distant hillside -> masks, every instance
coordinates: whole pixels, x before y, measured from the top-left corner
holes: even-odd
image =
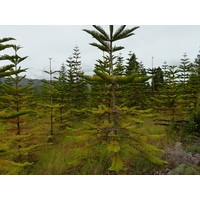
[[[38,91],[43,83],[41,79],[32,79],[24,78],[20,83],[21,86],[25,86],[31,82],[32,84],[33,82],[33,87],[37,87],[36,88]],[[4,83],[5,79],[6,78],[0,78],[0,83]]]

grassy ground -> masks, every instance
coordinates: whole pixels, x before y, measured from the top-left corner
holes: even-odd
[[[68,168],[68,163],[72,162],[76,155],[69,150],[78,146],[74,143],[69,141],[66,136],[71,133],[67,131],[60,131],[58,127],[55,127],[54,141],[52,145],[44,150],[39,154],[38,162],[32,166],[22,172],[22,174],[39,175],[39,174],[46,175],[54,175],[77,174],[101,174],[105,173],[104,168],[106,167],[106,163],[108,158],[106,156],[102,156],[100,160],[97,162],[93,159],[89,162],[79,172],[79,168],[76,167]],[[131,160],[127,164],[129,168],[128,174],[143,174],[152,173],[155,166],[145,159],[141,158],[135,160],[135,165]],[[143,133],[161,135],[165,134],[165,127],[161,126],[156,126],[151,118],[149,119],[145,119],[142,128]],[[149,141],[150,143],[162,149],[167,145],[168,145],[165,137],[161,138],[163,139]],[[78,128],[82,127],[82,122],[77,122],[73,124],[73,128]],[[106,155],[103,151],[101,155]]]
[[[105,170],[109,167],[109,158],[104,151],[104,148],[100,150],[102,155],[98,161],[92,158],[84,165],[81,168],[77,167],[69,167],[69,163],[72,163],[74,159],[79,157],[80,152],[77,154],[71,151],[71,149],[80,147],[80,145],[76,143],[69,140],[66,136],[71,135],[70,129],[66,129],[66,127],[61,127],[58,122],[54,124],[54,135],[51,140],[52,144],[43,147],[41,151],[36,154],[36,159],[33,165],[25,168],[21,171],[21,174],[30,175],[51,175],[84,174],[110,174],[110,172]],[[168,147],[173,146],[176,141],[172,139],[169,127],[163,126],[155,125],[155,118],[147,118],[143,119],[144,123],[141,126],[142,133],[146,133],[152,135],[164,135],[159,139],[147,141],[151,144],[161,149]],[[141,157],[130,157],[127,162],[127,167],[129,168],[127,172],[129,174],[153,174],[156,169],[157,171],[157,166],[156,166],[147,160]],[[32,116],[32,121],[28,121],[23,125],[30,126],[30,131],[40,135],[47,136],[49,135],[49,118],[45,117],[44,111],[40,111],[36,117]],[[82,122],[79,120],[69,122],[67,126],[73,128],[79,128],[83,126]],[[5,123],[0,123],[0,135],[5,135],[6,131],[6,127]],[[162,118],[162,115],[156,118]]]

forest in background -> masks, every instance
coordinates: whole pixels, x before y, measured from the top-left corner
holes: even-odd
[[[104,52],[104,56],[96,61],[93,72],[93,76],[85,75],[81,66],[81,53],[77,45],[73,48],[72,54],[62,65],[59,71],[53,71],[50,58],[50,70],[44,72],[49,75],[49,80],[42,80],[41,88],[35,87],[30,79],[26,84],[22,84],[26,77],[19,74],[27,71],[19,66],[27,57],[21,57],[18,53],[21,47],[10,43],[15,38],[6,38],[0,39],[0,60],[9,62],[7,66],[0,66],[0,78],[4,78],[0,83],[0,174],[58,174],[65,175],[100,174],[104,175],[127,174],[135,174],[139,175],[146,174],[200,174],[200,130],[200,112],[199,103],[200,81],[200,52],[194,61],[190,61],[186,53],[181,57],[179,66],[171,66],[164,62],[162,66],[147,69],[143,64],[138,62],[135,53],[130,52],[125,59],[120,52],[115,54],[125,47],[115,45],[116,41],[132,36],[138,27],[127,29],[125,25],[120,27],[115,31],[114,26],[110,25],[108,34],[99,26],[93,26],[95,30],[83,30],[97,40],[97,43],[89,44]],[[13,49],[13,55],[7,55],[2,53],[7,48]]]

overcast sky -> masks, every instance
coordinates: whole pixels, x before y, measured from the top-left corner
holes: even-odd
[[[1,24],[0,29],[0,38],[9,37],[13,37],[17,40],[12,42],[23,47],[18,53],[21,56],[29,56],[21,65],[28,68],[27,73],[26,72],[28,78],[47,78],[43,70],[49,70],[49,58],[52,58],[52,66],[53,70],[59,70],[63,62],[66,63],[66,59],[73,53],[73,50],[76,45],[79,47],[81,54],[82,68],[85,73],[92,74],[93,69],[97,59],[102,58],[102,52],[88,43],[92,42],[96,41],[88,34],[81,29],[87,29],[91,30],[95,28],[89,25],[10,25],[6,26]],[[153,62],[154,67],[161,66],[165,60],[170,65],[179,65],[181,59],[184,53],[186,53],[192,62],[197,55],[200,45],[200,26],[196,25],[151,25],[142,25],[139,29],[135,30],[135,35],[116,43],[125,47],[126,48],[115,54],[117,55],[121,52],[125,60],[128,56],[129,50],[135,53],[139,62],[143,62],[144,66],[147,68],[151,67],[152,63],[152,57],[154,57]],[[130,28],[139,25],[128,25],[127,28]],[[103,26],[107,31],[108,25]],[[119,26],[115,26],[116,29]]]

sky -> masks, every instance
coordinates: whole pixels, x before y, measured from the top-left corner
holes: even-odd
[[[28,78],[36,78],[40,79],[49,77],[42,71],[49,70],[49,58],[53,58],[51,64],[53,70],[59,70],[62,64],[66,64],[68,57],[72,55],[74,47],[78,45],[81,55],[82,68],[85,74],[92,74],[96,60],[102,58],[102,52],[88,43],[97,42],[89,34],[83,31],[83,29],[95,30],[91,25],[0,25],[0,38],[9,37],[14,37],[17,41],[11,42],[24,47],[18,51],[20,56],[29,56],[26,60],[21,63],[21,66],[28,69],[26,74]],[[186,53],[192,62],[196,57],[200,48],[200,25],[141,25],[137,24],[135,25],[127,25],[127,28],[131,28],[135,26],[140,26],[140,28],[134,31],[135,35],[117,42],[116,45],[120,45],[126,48],[114,54],[118,56],[120,52],[126,60],[130,51],[136,54],[139,62],[143,62],[146,69],[152,67],[152,56],[153,58],[153,66],[156,67],[161,66],[165,60],[170,65],[179,65],[184,53]],[[104,29],[108,31],[108,25],[101,25]],[[115,31],[120,25],[115,25]]]

